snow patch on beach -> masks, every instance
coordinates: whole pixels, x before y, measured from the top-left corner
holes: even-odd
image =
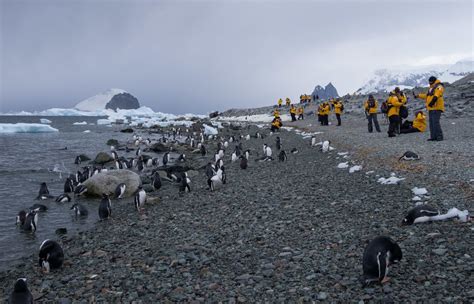
[[[7,123],[3,123],[1,124],[0,125],[0,133],[39,133],[58,132],[58,129],[52,128],[51,126],[43,124],[29,123],[17,123],[13,124]]]
[[[406,178],[402,178],[396,177],[394,173],[393,172],[389,178],[386,178],[382,177],[378,179],[378,182],[382,184],[397,184],[401,181],[405,179]]]
[[[236,116],[220,116],[214,119],[218,120],[227,121],[248,122],[271,122],[274,118],[274,116],[269,114],[255,114],[257,115]],[[284,121],[291,121],[291,116],[287,114],[282,114],[284,115],[280,115],[281,120]]]
[[[337,167],[340,169],[345,169],[349,167],[349,166],[348,162],[343,162],[345,163],[339,163]]]
[[[354,165],[356,166],[352,166],[349,170],[349,173],[353,173],[361,170],[362,168],[362,166],[358,165]]]
[[[424,195],[428,193],[428,192],[426,188],[421,188],[415,187],[411,189],[414,195]]]

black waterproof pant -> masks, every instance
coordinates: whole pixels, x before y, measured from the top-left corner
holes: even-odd
[[[342,125],[341,124],[341,115],[339,114],[335,114],[338,122],[337,125],[338,126]]]
[[[399,121],[400,119],[399,115],[393,115],[389,117],[389,121],[388,136],[390,137],[394,137],[399,125]]]
[[[304,115],[303,114],[299,114],[298,119],[299,120],[304,120]]]
[[[420,130],[416,128],[411,127],[409,128],[402,128],[400,131],[401,134],[405,134],[410,133],[420,132]]]
[[[375,126],[375,128],[377,132],[381,132],[379,124],[378,125],[377,113],[370,113],[372,114],[368,114],[367,119],[368,117],[368,132],[371,133],[373,132],[373,128],[372,121]]]
[[[291,117],[292,121],[296,121],[296,114],[292,113],[291,112]]]
[[[443,140],[443,134],[440,123],[440,119],[442,111],[438,110],[430,110],[432,111],[428,111],[429,117],[430,138],[434,140]]]
[[[328,125],[328,116],[330,115],[322,115],[322,123],[323,121],[322,125]]]

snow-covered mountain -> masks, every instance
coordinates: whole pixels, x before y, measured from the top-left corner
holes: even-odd
[[[407,67],[395,69],[384,69],[376,70],[373,77],[366,82],[356,93],[361,94],[366,94],[376,92],[386,91],[387,92],[392,90],[397,86],[403,89],[411,89],[414,87],[427,87],[429,76],[435,76],[443,82],[447,82],[451,83],[462,78],[470,73],[474,72],[474,61],[471,59],[460,61],[452,65],[440,65],[416,67]]]
[[[127,93],[127,92],[121,89],[112,88],[104,92],[91,97],[84,100],[76,104],[74,108],[81,111],[89,111],[91,112],[105,109],[108,102],[111,101],[114,96],[118,94]]]

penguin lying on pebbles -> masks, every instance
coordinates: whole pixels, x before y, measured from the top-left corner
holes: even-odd
[[[100,220],[106,219],[110,217],[111,215],[111,202],[108,195],[104,193],[102,196],[102,199],[99,205],[99,212],[98,210]]]
[[[420,158],[417,154],[411,151],[406,151],[399,159],[399,161],[403,159],[404,160],[408,161],[419,160]]]
[[[290,152],[293,154],[296,154],[300,151],[296,148],[293,148]]]
[[[118,199],[122,199],[125,193],[126,189],[126,185],[125,183],[121,183],[116,187],[115,192],[115,197]]]
[[[61,267],[63,263],[64,259],[64,253],[62,248],[57,242],[47,239],[41,245],[39,251],[39,265],[45,273],[49,273],[51,269],[56,269]]]
[[[410,210],[403,220],[401,225],[410,225],[414,224],[415,220],[420,217],[427,216],[432,216],[439,215],[439,211],[432,207],[427,205],[418,205]]]
[[[39,193],[36,199],[43,200],[44,200],[54,197],[50,195],[48,188],[45,182],[43,182],[42,184],[41,182]]]
[[[33,297],[27,286],[26,278],[20,278],[15,282],[14,289],[10,295],[8,303],[13,304],[31,304],[35,301],[33,301]]]
[[[73,210],[76,216],[86,216],[88,215],[88,211],[85,206],[84,206],[80,204],[76,203],[72,205],[70,209]]]
[[[364,251],[363,258],[363,287],[370,285],[372,283],[386,283],[389,279],[387,276],[390,265],[399,261],[402,259],[402,252],[400,247],[391,238],[384,236],[379,236],[369,242]]]
[[[71,201],[71,197],[67,194],[66,193],[59,195],[56,199],[55,201],[58,202],[62,203],[69,202]]]

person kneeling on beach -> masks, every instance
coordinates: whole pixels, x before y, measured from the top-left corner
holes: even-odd
[[[404,134],[411,133],[420,132],[424,132],[426,129],[426,117],[422,111],[417,111],[419,112],[416,112],[414,121],[412,122],[408,120],[407,120],[402,124],[400,133]]]
[[[282,126],[282,122],[280,118],[279,117],[275,117],[272,122],[271,125],[271,131],[274,132],[278,131]]]
[[[365,111],[367,119],[368,119],[368,132],[371,133],[373,132],[373,123],[375,126],[375,128],[377,132],[381,132],[378,122],[377,117],[378,102],[377,101],[374,97],[373,95],[369,95],[368,100],[365,101],[364,106]]]
[[[292,104],[290,107],[290,113],[292,121],[292,122],[296,121],[296,109],[294,105]]]

